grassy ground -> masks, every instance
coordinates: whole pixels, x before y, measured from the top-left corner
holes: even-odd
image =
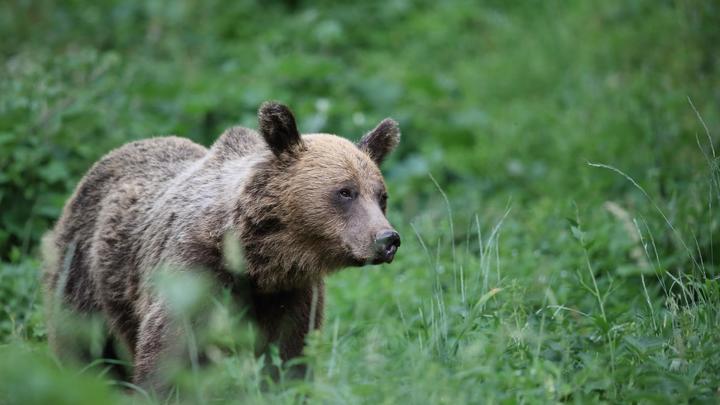
[[[644,403],[717,403],[720,399],[720,293],[717,207],[720,195],[716,137],[720,123],[720,6],[711,0],[575,2],[371,1],[348,5],[296,1],[259,3],[247,2],[31,1],[0,3],[0,334],[0,403],[119,403],[145,400],[141,392],[125,397],[103,373],[103,366],[69,368],[57,364],[47,351],[41,297],[39,293],[39,238],[53,223],[77,180],[96,158],[126,141],[173,132],[207,145],[226,127],[237,124],[255,127],[255,109],[265,99],[280,99],[295,108],[302,132],[331,131],[356,139],[382,117],[394,116],[404,131],[400,150],[384,165],[390,190],[390,217],[404,238],[395,263],[377,268],[349,269],[329,279],[325,329],[310,338],[305,358],[313,377],[268,384],[250,348],[255,335],[217,298],[207,339],[212,366],[180,375],[178,402],[473,403],[631,402]],[[191,292],[194,282],[179,280],[178,288]]]

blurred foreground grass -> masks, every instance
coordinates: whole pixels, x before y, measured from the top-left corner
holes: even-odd
[[[255,127],[255,111],[262,100],[279,99],[295,108],[302,132],[332,131],[355,139],[385,115],[399,119],[404,134],[400,150],[384,167],[391,192],[389,215],[403,235],[403,245],[393,265],[344,271],[330,278],[325,329],[312,337],[306,354],[313,378],[283,381],[263,388],[263,377],[237,314],[218,303],[210,338],[212,366],[179,377],[183,402],[284,402],[375,403],[718,402],[720,386],[720,300],[717,204],[720,189],[714,138],[720,125],[720,5],[712,1],[500,2],[367,1],[351,5],[332,2],[110,1],[21,1],[0,3],[0,320],[0,403],[87,403],[140,401],[144,395],[125,396],[98,367],[62,368],[47,353],[38,278],[38,240],[56,218],[79,177],[100,155],[130,140],[175,132],[208,146],[224,128],[236,124]]]

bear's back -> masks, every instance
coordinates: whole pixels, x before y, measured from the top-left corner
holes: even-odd
[[[203,158],[209,152],[206,148],[187,139],[174,136],[153,138],[132,142],[112,151],[100,160],[93,169],[99,169],[114,174],[118,180],[142,179],[151,181],[155,178],[165,181],[169,178],[176,175],[191,163]]]

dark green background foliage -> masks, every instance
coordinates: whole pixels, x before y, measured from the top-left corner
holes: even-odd
[[[346,270],[330,278],[326,328],[310,339],[307,360],[313,379],[263,383],[249,348],[189,377],[187,401],[231,400],[297,402],[457,402],[718,401],[720,386],[718,248],[718,173],[714,147],[720,121],[720,5],[715,1],[416,1],[311,2],[197,1],[18,1],[0,2],[0,342],[5,353],[0,370],[0,402],[125,400],[92,371],[60,367],[47,355],[39,277],[39,239],[51,227],[80,177],[104,153],[131,140],[176,133],[208,146],[227,126],[255,126],[256,109],[264,99],[282,100],[295,110],[302,132],[334,132],[355,140],[387,115],[400,121],[403,137],[399,150],[384,166],[390,190],[390,217],[404,237],[396,262],[382,268]],[[591,166],[587,162],[605,163],[625,172]]]

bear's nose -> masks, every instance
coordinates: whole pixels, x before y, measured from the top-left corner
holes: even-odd
[[[376,251],[376,258],[377,262],[385,262],[390,263],[393,259],[395,254],[401,243],[400,236],[395,230],[386,230],[378,233],[376,236],[374,243]]]

